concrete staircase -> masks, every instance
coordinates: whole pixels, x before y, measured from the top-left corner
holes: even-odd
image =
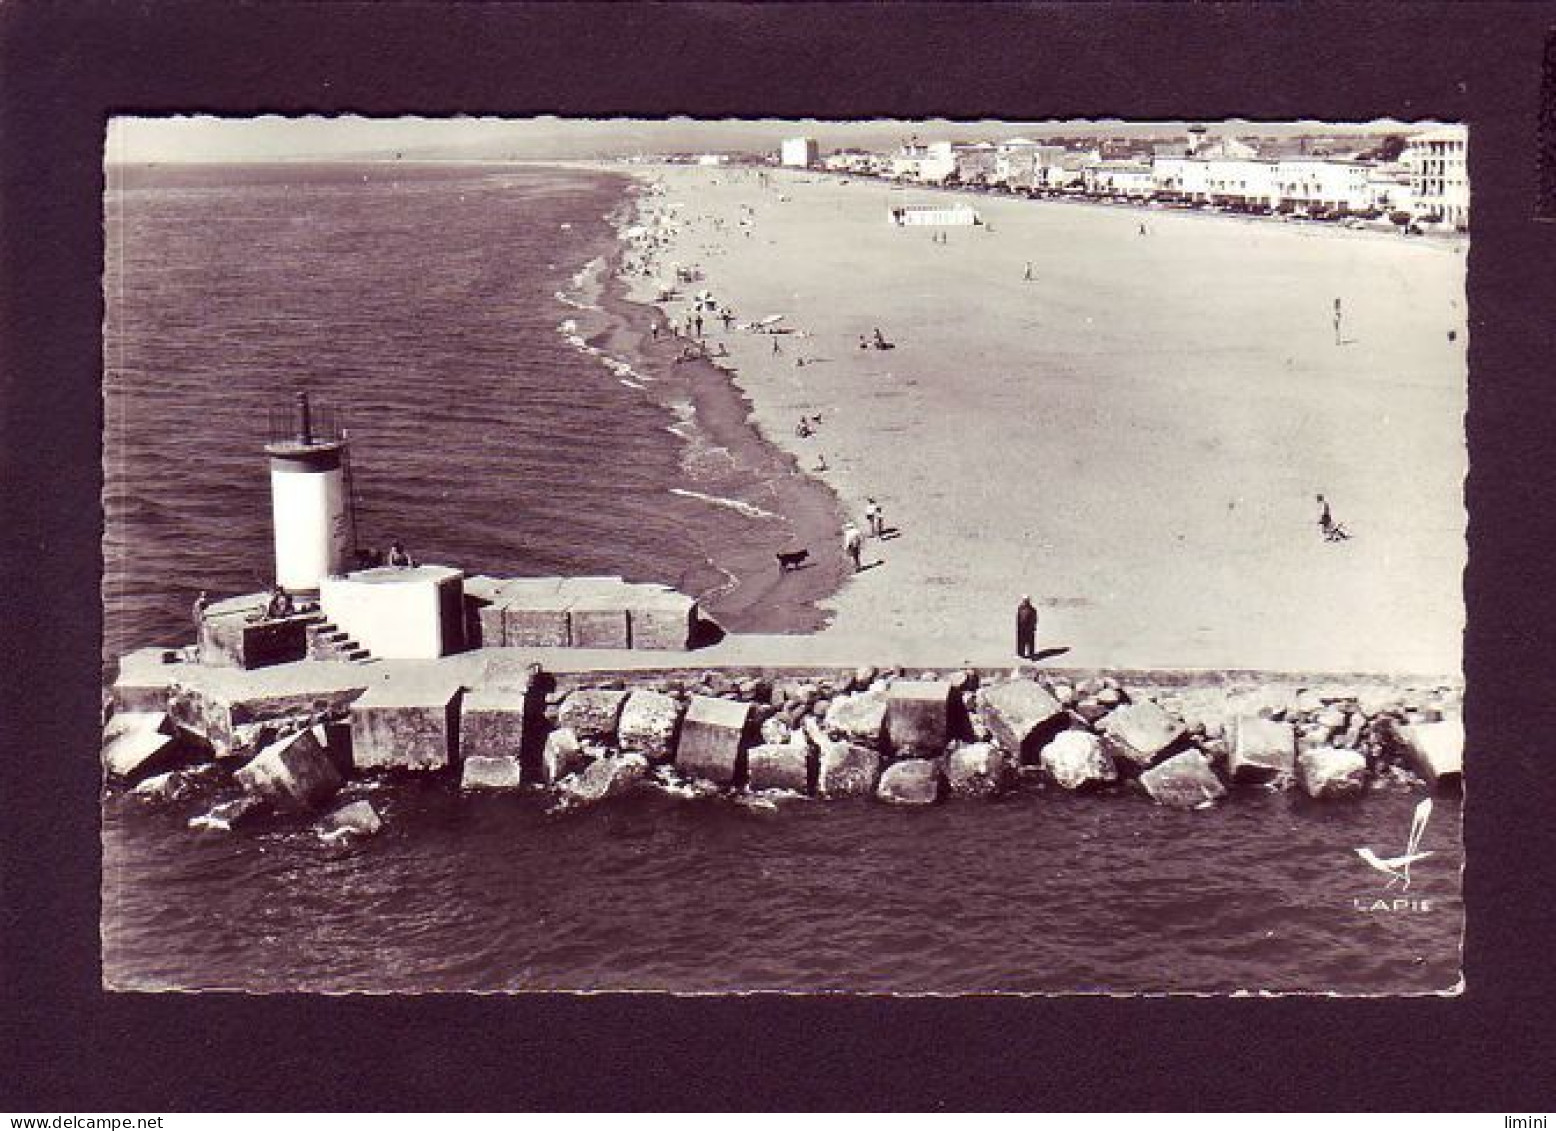
[[[308,655],[310,659],[361,663],[371,662],[373,658],[369,651],[343,630],[327,620],[309,626],[307,631]]]

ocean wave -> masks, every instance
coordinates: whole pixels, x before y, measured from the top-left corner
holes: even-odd
[[[562,290],[556,290],[553,297],[561,303],[574,309],[596,311],[601,309],[597,306],[574,298]]]
[[[624,378],[618,378],[619,384],[640,391],[645,390],[646,386]]]
[[[669,488],[671,494],[694,499],[735,511],[750,518],[763,519],[776,519],[780,516],[750,503],[740,500],[717,496],[682,488]]]

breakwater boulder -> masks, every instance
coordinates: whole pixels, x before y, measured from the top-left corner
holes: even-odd
[[[833,735],[852,742],[878,747],[884,735],[888,706],[886,692],[881,689],[873,688],[848,695],[841,695],[831,700],[825,711],[824,721],[827,730]]]
[[[1228,772],[1234,782],[1256,783],[1289,776],[1295,771],[1296,732],[1292,724],[1253,716],[1237,718],[1235,725],[1235,740],[1229,752]]]
[[[955,797],[988,797],[996,795],[1006,788],[1010,779],[1010,768],[1006,755],[991,742],[974,742],[954,748],[946,758],[944,771],[948,792]]]
[[[336,840],[354,837],[363,837],[375,835],[382,829],[382,818],[369,800],[355,800],[335,809],[320,822],[319,831],[325,839]]]
[[[939,764],[936,760],[917,758],[903,760],[889,765],[880,775],[876,789],[876,798],[887,803],[901,805],[930,805],[941,799],[942,777]]]
[[[1044,774],[1054,783],[1067,790],[1077,790],[1100,787],[1117,781],[1118,773],[1114,763],[1098,736],[1087,730],[1072,729],[1060,732],[1041,748],[1039,763]]]
[[[752,747],[747,753],[748,771],[748,787],[753,790],[783,789],[799,793],[808,793],[814,776],[814,758],[809,744],[802,735],[796,734],[791,740],[780,744],[764,744]]]
[[[562,727],[550,732],[547,736],[539,760],[537,784],[551,786],[582,769],[589,760],[576,733],[571,728]]]
[[[149,776],[176,758],[174,737],[166,713],[158,712],[129,712],[114,715],[105,728],[101,756],[103,769],[109,777],[133,781]]]
[[[1033,680],[1019,679],[979,690],[977,710],[994,741],[1008,753],[1023,762],[1035,762],[1042,746],[1064,724],[1065,712],[1056,699],[1044,688]]]
[[[1462,779],[1464,732],[1462,720],[1444,720],[1409,724],[1397,727],[1396,732],[1404,747],[1405,756],[1411,768],[1433,789],[1455,785]]]
[[[1207,760],[1199,752],[1190,750],[1175,755],[1139,774],[1139,782],[1153,801],[1166,807],[1182,809],[1198,808],[1222,799],[1226,794],[1226,789],[1214,772]]]
[[[467,791],[489,790],[494,791],[516,789],[521,785],[522,777],[520,758],[510,755],[478,755],[463,758],[461,769],[461,789]]]
[[[1367,764],[1364,756],[1355,750],[1327,747],[1305,750],[1296,760],[1296,774],[1299,785],[1307,795],[1315,799],[1329,799],[1360,796],[1365,792],[1367,779]]]
[[[133,795],[146,801],[166,804],[181,800],[190,795],[192,791],[191,783],[185,775],[178,771],[168,771],[145,778],[130,791]]]
[[[629,793],[648,777],[649,767],[647,760],[640,754],[629,753],[602,757],[594,760],[579,774],[563,780],[560,789],[564,803],[573,805],[592,804]]]
[[[945,749],[948,741],[952,737],[953,711],[953,690],[950,682],[897,680],[889,685],[886,692],[885,728],[888,747],[895,751],[931,752],[937,754]]]
[[[502,688],[469,690],[462,698],[459,731],[460,758],[467,762],[476,758],[497,759],[518,757],[526,745],[528,728],[532,714],[524,690]]]
[[[813,721],[809,719],[806,732],[817,749],[817,796],[828,799],[837,799],[868,796],[873,792],[880,772],[880,754],[865,746],[831,738]]]
[[[322,731],[310,727],[290,735],[264,748],[234,775],[237,782],[247,793],[265,799],[283,811],[307,811],[315,808],[334,795],[344,782],[328,752]]]
[[[581,742],[592,742],[607,746],[616,746],[620,718],[629,695],[625,690],[581,689],[568,694],[561,704],[558,714],[558,726],[571,730]]]
[[[401,684],[376,684],[351,704],[352,759],[357,769],[442,770],[456,763],[458,724],[462,691],[457,685],[433,682],[423,684],[408,682]]]
[[[751,703],[700,696],[692,696],[686,709],[675,754],[676,768],[682,776],[725,786],[736,785],[744,769],[744,755],[753,726]]]
[[[1110,753],[1123,765],[1135,770],[1144,770],[1177,745],[1184,736],[1184,725],[1151,699],[1143,699],[1114,706],[1098,725]],[[1096,697],[1100,700],[1115,689],[1105,688]]]
[[[682,708],[680,702],[671,695],[648,689],[640,689],[631,692],[625,701],[619,718],[617,743],[621,749],[641,753],[652,763],[667,762],[674,755],[677,733],[681,724]]]

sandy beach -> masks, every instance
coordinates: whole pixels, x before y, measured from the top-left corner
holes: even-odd
[[[1467,244],[1201,214],[941,192],[798,173],[659,166],[642,174],[664,191],[643,197],[641,218],[667,239],[655,255],[655,279],[677,263],[701,275],[662,306],[668,319],[683,319],[701,288],[734,311],[735,327],[705,318],[704,339],[726,358],[761,434],[835,491],[862,530],[867,497],[881,504],[889,537],[866,539],[863,570],[832,597],[818,646],[864,640],[908,661],[946,654],[947,642],[980,659],[1013,653],[1013,608],[1028,593],[1042,611],[1038,645],[1056,665],[1457,674],[1463,622],[1466,337],[1464,283]],[[890,207],[953,200],[974,205],[984,225],[933,229],[888,224]],[[1353,538],[1328,543],[1317,528],[1320,492]],[[739,328],[777,314],[777,335]],[[636,277],[633,298],[654,299],[653,279]],[[1337,296],[1345,312],[1339,345],[1330,319]],[[860,348],[878,327],[894,349]],[[836,545],[808,547],[827,563],[841,556]],[[820,416],[811,436],[796,435],[799,418]]]

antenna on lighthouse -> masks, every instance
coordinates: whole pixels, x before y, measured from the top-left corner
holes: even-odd
[[[331,425],[318,430],[307,391],[296,393],[292,426],[272,424],[272,438],[265,447],[270,463],[276,583],[291,593],[317,595],[322,578],[344,572],[351,541],[344,467],[347,443]]]

